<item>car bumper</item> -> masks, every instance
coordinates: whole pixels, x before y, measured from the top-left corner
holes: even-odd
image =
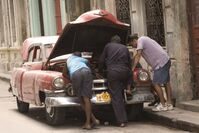
[[[132,94],[132,98],[129,100],[128,101],[125,94],[125,97],[126,103],[129,104],[139,103],[150,102],[154,101],[154,96],[151,92],[151,91],[150,87],[142,86],[139,86],[135,87],[135,88]]]
[[[78,97],[47,97],[45,100],[45,102],[46,106],[51,107],[67,107],[80,106],[80,101]],[[93,97],[91,100],[92,103],[96,105],[101,105],[110,104],[110,101],[98,101],[97,102],[96,97]]]
[[[55,97],[46,97],[45,102],[46,106],[53,107],[67,107],[80,106],[80,101],[78,97],[66,97],[62,96],[62,97],[57,96]],[[130,104],[141,103],[154,101],[154,97],[152,93],[149,90],[145,89],[139,89],[138,91],[138,89],[134,92],[133,93],[132,98],[129,100],[127,100],[126,94],[125,96],[125,100],[126,104]],[[91,100],[92,104],[97,105],[106,105],[111,103],[111,101],[98,101],[96,97],[97,96],[93,96]]]
[[[128,100],[125,98],[127,100],[125,100],[127,104],[142,103],[146,102],[150,102],[154,101],[154,95],[152,93],[148,92],[144,92],[140,93],[141,92],[137,92],[133,93],[132,99]]]

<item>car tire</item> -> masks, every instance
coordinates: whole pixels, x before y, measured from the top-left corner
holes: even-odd
[[[29,111],[29,103],[24,102],[19,100],[20,99],[16,98],[18,111],[21,113],[28,113]]]
[[[61,107],[49,107],[45,106],[46,116],[47,123],[50,125],[58,126],[59,125],[63,125],[65,121],[66,112],[64,111],[66,111],[65,108]]]
[[[136,104],[128,105],[127,108],[127,116],[129,121],[133,121],[138,120],[143,116],[143,103],[138,103]]]

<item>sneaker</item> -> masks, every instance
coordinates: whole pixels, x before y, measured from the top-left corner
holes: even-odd
[[[174,110],[174,108],[172,104],[167,104],[167,107],[168,111],[173,110]]]
[[[148,104],[148,106],[154,106],[158,103],[157,102],[156,100]]]
[[[162,111],[167,111],[168,109],[166,105],[162,105],[160,102],[156,107],[151,110],[157,112]]]
[[[158,103],[157,103],[153,106],[156,107],[160,104]]]

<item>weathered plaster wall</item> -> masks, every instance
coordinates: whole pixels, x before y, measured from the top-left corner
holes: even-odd
[[[171,83],[173,91],[173,97],[176,98],[177,102],[179,101],[183,101],[192,99],[193,95],[192,94],[192,86],[191,77],[192,77],[190,64],[189,45],[189,39],[188,22],[186,8],[186,0],[174,0],[176,1],[168,0],[164,0],[163,2],[163,6],[165,21],[165,27],[166,47],[167,51],[172,59],[171,76]]]
[[[3,16],[3,23],[0,23],[3,28],[4,32],[3,31],[4,34],[3,43],[0,44],[0,72],[7,72],[12,70],[14,66],[19,66],[21,63],[21,53],[20,51],[23,40],[29,36],[29,24],[27,14],[28,14],[27,5],[27,1],[25,0],[17,0],[13,1],[13,3],[9,0],[2,0],[0,5],[2,10]]]

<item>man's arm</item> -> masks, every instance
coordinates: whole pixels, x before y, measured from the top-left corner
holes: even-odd
[[[62,74],[64,77],[69,79],[69,72],[67,66],[67,64],[65,64],[63,68],[63,70]]]
[[[133,65],[132,72],[134,70],[140,60],[142,51],[141,49],[139,50],[137,50],[137,52],[133,60]]]

